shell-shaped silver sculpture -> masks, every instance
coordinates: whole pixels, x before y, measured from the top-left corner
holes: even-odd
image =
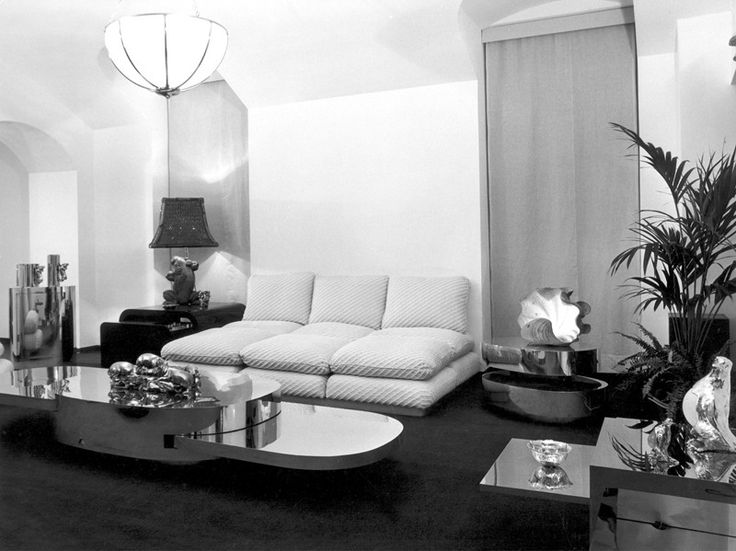
[[[698,447],[712,451],[736,451],[736,437],[729,427],[730,397],[731,382],[730,377],[732,362],[727,358],[719,356],[714,359],[711,370],[706,376],[696,382],[684,396],[682,404],[682,412],[699,440]]]
[[[581,333],[586,333],[590,330],[590,326],[581,323],[581,318],[590,312],[590,306],[583,302],[573,302],[570,298],[573,291],[568,288],[548,288],[537,289],[521,301],[521,312],[517,320],[521,330],[521,337],[534,344],[547,345],[567,345],[578,339]]]

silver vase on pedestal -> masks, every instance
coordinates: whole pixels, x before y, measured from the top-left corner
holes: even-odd
[[[10,327],[10,357],[15,369],[20,369],[44,366],[54,366],[71,359],[73,352],[73,299],[75,290],[74,286],[63,286],[59,284],[66,279],[66,264],[60,264],[59,255],[48,255],[48,286],[41,286],[43,267],[37,264],[21,264],[17,265],[16,286],[9,289]]]

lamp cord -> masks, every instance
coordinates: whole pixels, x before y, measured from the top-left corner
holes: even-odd
[[[167,197],[171,198],[171,163],[170,158],[171,142],[170,119],[170,96],[165,96],[166,104],[166,141],[167,149],[166,147],[167,185]],[[170,263],[173,257],[172,249],[169,247],[169,261]]]
[[[170,98],[166,96],[166,121],[167,143],[166,157],[167,163],[167,197],[170,197],[171,193],[171,174],[170,151],[171,147],[170,140],[171,142],[170,119]]]

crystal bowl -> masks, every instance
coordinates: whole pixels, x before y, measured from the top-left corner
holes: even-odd
[[[572,448],[568,443],[552,440],[531,440],[527,444],[535,460],[543,465],[558,465],[563,462]]]
[[[539,465],[529,478],[529,483],[532,488],[538,489],[549,490],[563,489],[573,485],[565,471],[561,467],[554,465]]]

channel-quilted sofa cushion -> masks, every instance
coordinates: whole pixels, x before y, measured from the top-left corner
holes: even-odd
[[[419,380],[429,379],[443,368],[447,366],[455,355],[452,347],[447,343],[433,338],[379,335],[380,331],[371,335],[352,342],[337,350],[330,362],[332,373],[359,376]]]
[[[278,274],[254,274],[249,278],[247,288],[247,300],[243,320],[270,320],[295,322],[303,325],[308,322],[311,308],[314,274],[310,272],[302,272],[298,273]]]
[[[449,329],[462,333],[468,332],[467,307],[470,287],[468,279],[462,276],[442,277],[405,277],[395,276],[390,278],[387,293],[386,305],[381,328],[400,327],[428,327]]]
[[[210,329],[171,341],[162,347],[161,355],[168,360],[178,362],[197,363],[222,366],[242,366],[240,352],[245,345],[265,339],[279,334],[293,331],[301,326],[293,322],[255,321],[240,321],[228,324],[220,328]]]
[[[239,353],[245,367],[266,370],[289,371],[307,374],[330,375],[330,360],[336,351],[350,342],[373,332],[372,328],[340,323],[331,322],[309,324],[290,333],[276,336],[247,345]]]
[[[317,275],[314,281],[314,288],[309,323],[330,322],[337,322],[368,327],[375,329],[380,328],[385,306],[388,276],[325,276]]]
[[[428,327],[393,327],[380,330],[372,334],[379,336],[406,337],[422,337],[437,340],[446,343],[452,350],[454,359],[472,351],[474,347],[474,342],[470,335],[447,329]]]

